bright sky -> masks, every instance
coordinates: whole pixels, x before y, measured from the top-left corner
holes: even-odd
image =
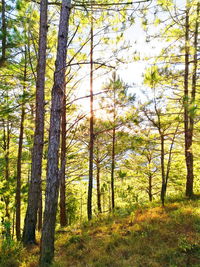
[[[150,42],[146,42],[146,37],[145,33],[142,28],[141,23],[141,19],[136,16],[134,25],[125,31],[124,36],[126,41],[129,41],[132,46],[130,50],[123,53],[126,58],[126,53],[132,55],[134,54],[134,50],[141,54],[141,57],[152,57],[158,55],[163,47],[164,43],[162,43],[160,39],[156,39]],[[143,75],[145,68],[149,67],[148,62],[142,61],[137,61],[130,63],[125,64],[121,64],[121,65],[117,71],[117,74],[127,83],[131,86],[130,92],[135,94],[142,98],[141,88],[142,90]],[[89,90],[89,78],[85,79],[81,86],[79,93],[82,96],[88,94]],[[105,82],[106,77],[104,78],[94,79],[94,93],[101,91],[102,87],[102,83]],[[89,98],[88,98],[81,101],[81,105],[83,105],[83,109],[89,111]],[[185,4],[185,0],[177,0],[176,3],[180,6],[178,7],[184,8]],[[157,32],[155,26],[152,33]]]

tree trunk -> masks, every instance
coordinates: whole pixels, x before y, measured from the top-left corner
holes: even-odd
[[[94,144],[94,120],[93,101],[93,14],[91,14],[91,34],[90,53],[90,134],[89,153],[89,174],[88,191],[87,208],[88,220],[91,220],[92,218],[92,199],[93,179],[93,162],[94,154],[93,156]]]
[[[21,168],[22,152],[23,144],[24,126],[25,112],[24,99],[21,101],[23,101],[21,105],[21,117],[20,128],[19,139],[18,150],[17,169],[17,176],[16,195],[16,235],[18,242],[21,238]],[[25,49],[25,64],[24,68],[23,89],[23,98],[26,90],[27,70],[27,63],[26,46]]]
[[[199,24],[199,15],[200,3],[198,3],[197,6],[197,16],[195,26],[194,38],[194,42],[193,47],[194,47],[194,51],[193,62],[194,60],[193,66],[192,83],[191,101],[194,106],[195,102],[196,92],[197,74],[197,68],[198,60],[197,56],[198,48],[198,42]],[[190,121],[190,125],[192,132],[193,133],[194,120]],[[193,119],[193,117],[189,118],[192,119]]]
[[[187,163],[187,174],[186,195],[190,198],[193,194],[193,182],[194,178],[193,167],[193,161],[194,163],[192,147],[193,142],[194,122],[194,114],[188,111],[189,121],[188,133],[187,138],[187,159],[186,157]],[[198,2],[197,9],[197,17],[195,27],[194,38],[194,42],[193,46],[194,50],[193,62],[192,85],[191,98],[191,102],[190,100],[191,105],[195,105],[196,88],[197,70],[197,58],[198,38],[198,30],[199,24],[198,20],[199,16],[199,4]],[[188,59],[186,59],[186,64],[189,64]],[[186,36],[186,41],[188,37],[189,38],[190,37]],[[186,24],[188,23],[189,25],[189,21],[187,21]],[[189,56],[189,50],[188,52],[188,58]]]
[[[47,0],[41,0],[40,7],[40,22],[39,45],[39,54],[37,69],[36,94],[36,110],[35,127],[34,142],[32,154],[31,182],[30,183],[28,198],[28,205],[26,213],[23,234],[23,242],[25,245],[31,243],[35,243],[36,239],[35,235],[37,220],[37,213],[38,209],[39,201],[41,197],[41,181],[42,165],[42,161],[44,133],[44,91],[45,81],[46,59],[46,54],[47,32]]]
[[[43,217],[42,215],[43,211],[43,207],[42,192],[42,188],[40,188],[39,205],[38,203],[38,217],[37,222],[38,220],[37,224],[38,222],[38,228],[37,226],[38,231],[41,231],[42,229],[42,221]]]
[[[149,177],[149,185],[148,189],[149,201],[152,202],[152,195],[153,197],[152,192],[152,175],[150,172]]]
[[[114,209],[115,205],[115,195],[114,184],[114,180],[115,162],[115,155],[116,131],[116,92],[115,83],[114,85],[113,100],[113,125],[112,142],[112,154],[111,159],[112,157],[111,170],[111,206],[112,210]],[[114,72],[114,83],[117,81],[116,80],[116,75]]]
[[[188,86],[189,72],[189,9],[187,5],[186,9],[185,28],[185,63],[184,84],[184,121],[185,141],[185,156],[187,172],[186,185],[186,196],[191,197],[192,197],[193,193],[193,156],[191,152],[191,132],[189,129],[189,90]]]
[[[5,10],[6,12],[6,4],[5,0],[3,0],[1,1],[2,5],[2,11],[1,9],[2,18],[2,24],[1,28],[2,36],[2,53],[0,61],[0,66],[5,62],[6,58],[6,38],[7,34],[6,19]]]
[[[100,183],[100,167],[98,161],[97,163],[97,202],[98,212],[101,213],[102,213],[101,202],[101,198]]]
[[[83,197],[82,188],[80,189],[81,191],[80,204],[80,223],[82,223],[83,211]]]
[[[40,266],[46,266],[50,265],[53,259],[54,255],[54,239],[57,207],[59,186],[58,160],[59,158],[58,151],[59,153],[60,135],[61,117],[63,98],[64,94],[66,66],[67,42],[69,24],[69,20],[71,4],[71,0],[63,0],[62,3],[59,26],[58,41],[57,53],[55,66],[54,79],[54,84],[52,89],[51,112],[50,120],[49,139],[48,153],[47,166],[47,178],[46,193],[45,206],[43,226],[42,232],[41,245]]]
[[[110,213],[112,210],[112,202],[111,197],[112,199],[111,194],[111,186],[109,186],[108,189],[108,209]]]
[[[115,162],[115,147],[116,131],[115,126],[114,124],[112,139],[112,156],[111,171],[111,200],[112,210],[114,209],[115,205],[115,197],[114,182],[114,178]]]
[[[161,132],[160,134],[161,144],[161,170],[162,182],[161,193],[161,197],[162,205],[164,206],[166,192],[166,188],[165,173],[164,157],[165,153],[164,148],[164,136]]]
[[[65,96],[66,91],[65,89],[64,94],[63,100],[62,115],[62,124],[61,126],[62,130],[61,139],[61,158],[60,177],[60,223],[61,227],[65,227],[67,225],[66,206],[66,193],[65,176],[66,158],[66,94]]]
[[[16,215],[14,210],[12,217],[12,231],[11,235],[12,239],[14,239],[15,231],[15,217]]]
[[[9,166],[9,162],[10,144],[10,131],[9,122],[7,119],[6,123],[3,119],[4,134],[3,135],[3,147],[5,158],[5,177],[6,191],[9,192],[9,179],[10,173]],[[9,202],[10,204],[9,196],[5,195],[7,196],[4,196],[5,208],[5,218],[6,216],[9,220],[10,219]]]

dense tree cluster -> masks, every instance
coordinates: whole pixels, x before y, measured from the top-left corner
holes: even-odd
[[[1,0],[0,7],[1,14],[0,25],[1,30],[0,61],[0,203],[1,231],[6,232],[9,237],[23,242],[24,246],[36,242],[36,231],[41,231],[41,247],[40,266],[46,266],[52,262],[54,255],[54,238],[56,225],[63,227],[111,212],[123,206],[133,205],[137,202],[152,201],[159,198],[164,207],[166,195],[185,194],[189,199],[198,192],[199,180],[199,83],[199,2],[195,0],[180,1],[177,5],[173,0],[138,1],[110,0],[80,1],[76,0],[48,1]],[[132,64],[144,64],[143,82],[140,86],[135,83],[134,67],[132,71],[132,85],[123,79],[120,70]],[[143,47],[138,47],[137,40],[126,35],[137,29],[147,39]],[[149,54],[145,50],[146,46]]]

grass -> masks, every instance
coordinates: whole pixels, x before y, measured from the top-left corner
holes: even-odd
[[[55,261],[52,267],[127,267],[190,267],[196,267],[200,266],[200,201],[197,199],[191,201],[185,200],[173,202],[171,201],[163,208],[156,203],[143,206],[139,206],[128,213],[124,211],[119,211],[112,216],[104,217],[85,223],[80,227],[66,231],[58,231],[56,235],[55,252]],[[26,255],[19,266],[25,267],[36,267],[39,254],[39,247],[32,247],[24,254]]]

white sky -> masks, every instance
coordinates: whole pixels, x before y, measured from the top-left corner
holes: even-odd
[[[134,25],[127,29],[124,34],[125,40],[130,42],[132,45],[130,51],[125,52],[133,57],[134,50],[141,54],[141,57],[152,57],[158,55],[164,45],[161,40],[156,39],[150,42],[146,43],[146,35],[142,28],[141,23],[141,19],[137,17],[136,18]],[[131,86],[130,92],[135,94],[142,98],[141,88],[142,89],[143,78],[143,74],[146,68],[150,66],[146,61],[139,61],[131,62],[133,63],[122,64],[117,71],[117,74],[127,83]],[[78,95],[87,95],[89,91],[89,75],[88,78],[84,80],[80,88]],[[105,82],[106,77],[102,79],[102,78],[94,80],[94,93],[99,92],[102,88],[102,82]],[[89,111],[89,98],[81,101],[81,103],[84,107],[82,108]],[[185,4],[185,0],[177,0],[176,2],[178,6],[184,9]],[[155,33],[157,29],[154,27],[152,33]],[[95,54],[95,49],[94,52]]]

